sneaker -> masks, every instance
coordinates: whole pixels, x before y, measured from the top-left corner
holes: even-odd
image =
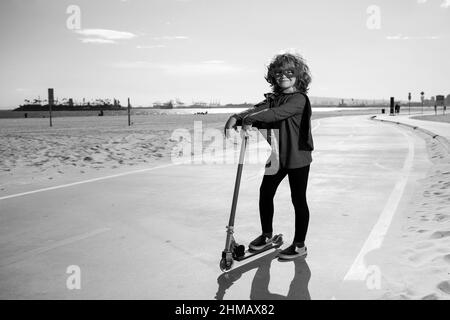
[[[268,238],[270,237],[263,235],[261,235],[259,236],[249,244],[249,249],[254,250],[260,250],[272,244],[272,242],[273,238]]]
[[[294,243],[292,245],[285,249],[281,251],[280,251],[278,256],[280,259],[284,259],[288,260],[293,259],[300,257],[306,257],[307,253],[307,249],[306,246],[301,247],[297,247]]]

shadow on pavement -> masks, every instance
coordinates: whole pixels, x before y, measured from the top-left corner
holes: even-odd
[[[308,288],[308,284],[311,277],[311,272],[305,259],[295,259],[291,261],[287,261],[277,260],[281,263],[294,263],[295,271],[294,277],[291,282],[288,293],[286,296],[269,292],[270,274],[270,268],[273,260],[277,258],[279,250],[251,262],[243,265],[226,273],[221,274],[217,280],[219,286],[215,298],[217,300],[223,300],[227,290],[237,281],[240,279],[243,274],[253,269],[257,269],[251,285],[250,300],[311,300]]]

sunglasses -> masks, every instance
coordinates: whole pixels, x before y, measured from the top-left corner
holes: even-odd
[[[295,73],[294,70],[287,69],[289,70],[279,70],[275,71],[274,75],[276,79],[280,78],[284,75],[285,76],[289,79],[295,77]]]

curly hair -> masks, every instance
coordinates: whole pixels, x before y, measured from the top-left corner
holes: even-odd
[[[275,56],[267,68],[267,74],[265,78],[272,88],[273,92],[279,93],[283,90],[278,86],[275,75],[276,71],[283,67],[289,65],[293,65],[296,78],[295,88],[302,93],[307,93],[309,89],[309,85],[312,79],[309,68],[306,63],[303,57],[299,54],[287,53],[283,53]]]

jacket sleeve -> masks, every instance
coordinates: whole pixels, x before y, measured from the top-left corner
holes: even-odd
[[[242,125],[242,120],[248,115],[255,112],[258,112],[264,109],[269,108],[269,102],[266,100],[263,101],[257,104],[252,108],[250,108],[242,112],[237,114],[233,114],[232,117],[234,117],[237,121],[237,125],[240,126]]]
[[[243,121],[244,124],[252,124],[255,122],[270,123],[274,122],[281,121],[295,115],[303,113],[305,107],[306,101],[305,97],[301,94],[296,94],[289,97],[287,101],[283,104],[278,107],[254,111],[245,115]]]

